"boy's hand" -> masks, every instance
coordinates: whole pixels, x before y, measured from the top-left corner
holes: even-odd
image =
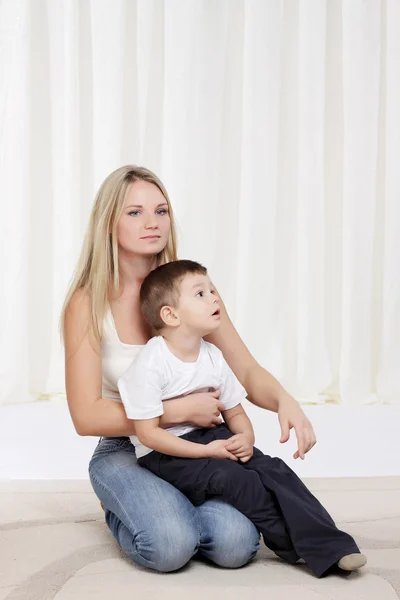
[[[226,458],[235,461],[239,460],[234,454],[228,451],[226,447],[229,443],[230,439],[228,440],[216,440],[205,445],[204,447],[205,453],[205,457],[210,458]]]
[[[243,463],[247,462],[253,455],[253,441],[245,433],[240,433],[233,436],[227,440],[229,442],[225,449],[232,454]]]

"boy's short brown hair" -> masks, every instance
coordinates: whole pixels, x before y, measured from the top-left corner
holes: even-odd
[[[145,318],[152,328],[157,331],[165,327],[165,323],[161,319],[160,313],[162,306],[171,306],[176,308],[178,304],[180,295],[179,286],[184,277],[188,274],[198,274],[207,275],[207,269],[199,263],[189,260],[177,260],[161,265],[149,273],[143,281],[140,292],[140,303],[142,312]]]

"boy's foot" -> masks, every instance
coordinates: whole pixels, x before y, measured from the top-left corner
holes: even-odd
[[[364,566],[367,562],[366,556],[360,553],[354,553],[347,555],[343,556],[338,562],[338,567],[345,571],[353,571],[358,569]]]

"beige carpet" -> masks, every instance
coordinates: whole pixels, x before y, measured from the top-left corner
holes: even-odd
[[[263,547],[253,562],[244,568],[232,571],[215,567],[195,559],[181,571],[170,574],[157,574],[129,563],[121,554],[104,523],[99,505],[87,481],[0,482],[0,600],[78,600],[89,598],[100,600],[120,599],[223,600],[285,600],[291,598],[298,600],[338,599],[343,600],[388,600],[400,597],[400,478],[376,478],[372,479],[343,479],[307,480],[307,484],[322,501],[342,528],[353,534],[369,560],[368,566],[360,572],[345,576],[333,575],[319,580],[313,577],[304,565],[287,566]]]

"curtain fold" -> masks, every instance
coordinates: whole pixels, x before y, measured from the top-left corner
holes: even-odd
[[[358,404],[377,402],[400,403],[400,277],[400,171],[397,164],[400,153],[400,40],[400,6],[397,0],[278,0],[270,3],[263,0],[89,0],[0,0],[0,181],[1,215],[0,248],[4,266],[0,299],[0,403],[19,403],[64,393],[63,354],[57,325],[61,307],[76,262],[95,193],[102,180],[119,165],[136,162],[154,170],[166,184],[177,216],[180,255],[206,264],[244,341],[259,362],[270,371],[302,402]]]
[[[28,0],[17,0],[13,2],[0,2],[0,192],[1,206],[0,229],[0,252],[2,267],[2,282],[0,294],[0,342],[1,346],[0,365],[0,401],[14,400],[25,401],[30,398],[28,389],[29,355],[27,340],[29,335],[28,304],[30,276],[28,265],[30,241],[34,234],[29,228],[30,202],[29,198],[30,182],[30,118],[29,103],[30,91],[29,34],[30,8]]]

